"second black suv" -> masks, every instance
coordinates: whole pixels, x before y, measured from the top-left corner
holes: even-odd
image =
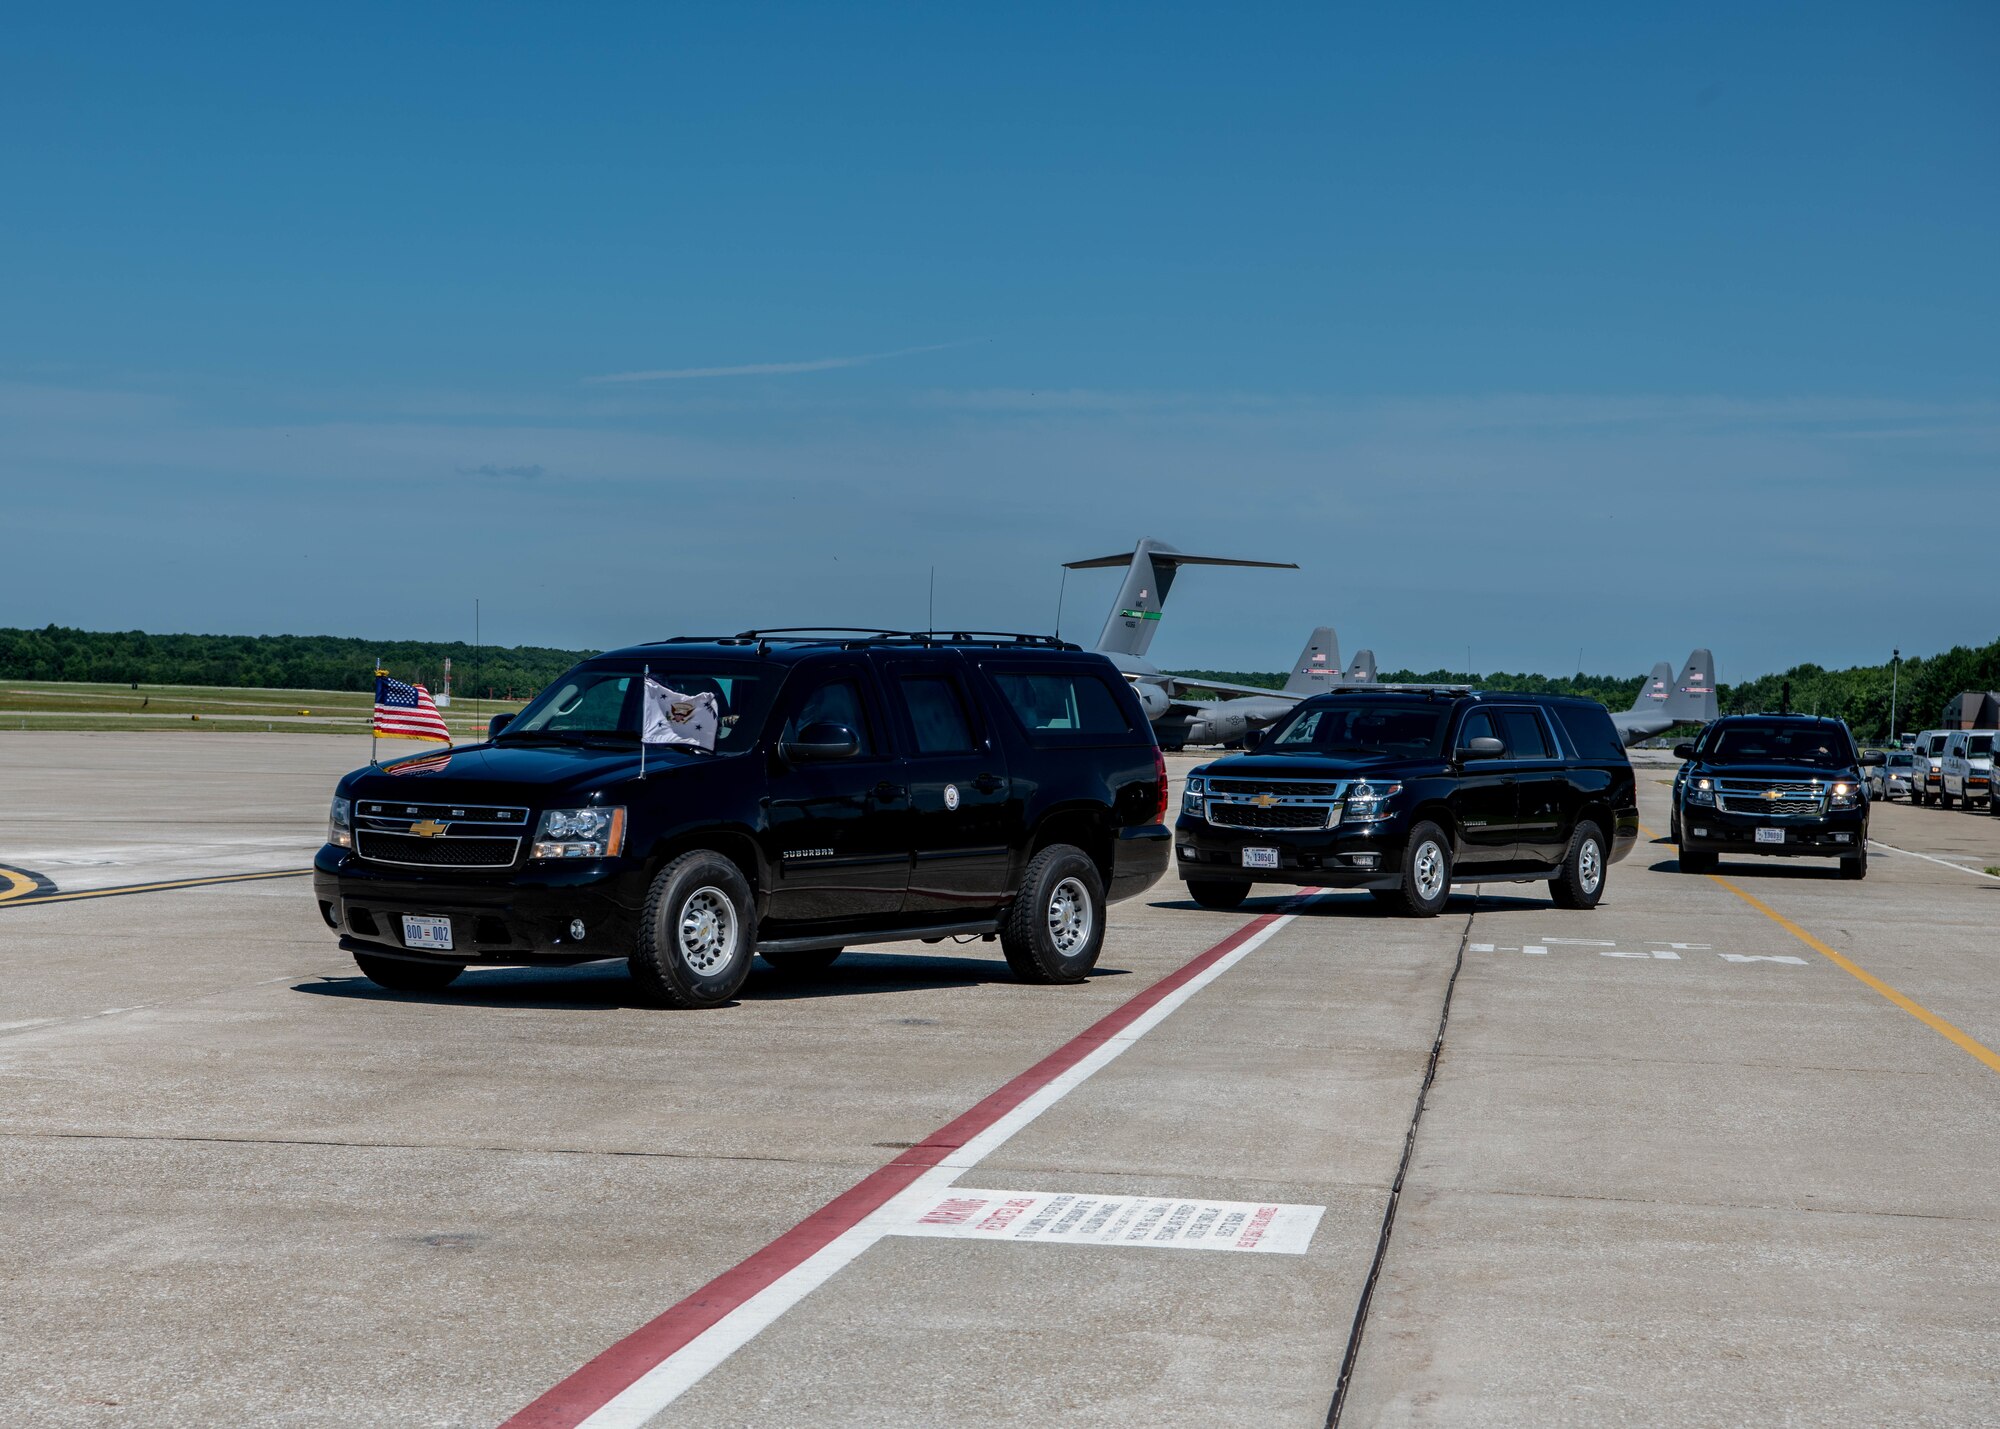
[[[738,637],[670,641],[612,652],[575,666],[512,718],[496,717],[487,743],[359,770],[340,780],[314,878],[320,914],[372,981],[401,990],[441,989],[470,964],[567,964],[621,956],[653,999],[678,1008],[721,1004],[742,988],[754,953],[782,970],[823,970],[850,944],[997,936],[1013,971],[1030,982],[1078,981],[1098,960],[1108,902],[1142,893],[1168,864],[1166,769],[1139,701],[1108,659],[1043,636],[753,632]],[[692,743],[641,743],[651,713],[697,730]]]
[[[1639,837],[1635,778],[1606,708],[1584,699],[1478,693],[1454,688],[1335,692],[1303,701],[1248,752],[1197,768],[1189,775],[1175,832],[1179,869],[1197,903],[1231,909],[1258,883],[1367,888],[1383,903],[1419,917],[1441,912],[1453,882],[1548,880],[1560,906],[1592,908],[1602,895],[1609,864],[1626,858]]]
[[[1678,744],[1674,753],[1686,761],[1677,777],[1670,835],[1677,845],[1680,870],[1690,873],[1714,872],[1720,854],[1838,858],[1842,876],[1861,880],[1867,873],[1868,796],[1864,768],[1880,763],[1879,754],[1864,761],[1857,753],[1848,727],[1839,718],[1759,714],[1726,716],[1707,725],[1698,742]]]

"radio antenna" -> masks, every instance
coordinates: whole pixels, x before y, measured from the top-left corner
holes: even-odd
[[[1059,586],[1059,593],[1054,632],[1055,638],[1060,640],[1060,623],[1063,606],[1063,600],[1066,589],[1067,566],[1063,566]]]

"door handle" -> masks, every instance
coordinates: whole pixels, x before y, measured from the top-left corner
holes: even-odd
[[[870,794],[876,801],[884,803],[893,802],[905,796],[906,792],[905,788],[887,781],[881,781],[873,789]]]
[[[1000,787],[1001,781],[995,776],[989,773],[981,773],[972,781],[975,789],[982,793],[993,793]]]

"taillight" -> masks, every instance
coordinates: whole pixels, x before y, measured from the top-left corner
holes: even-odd
[[[1163,752],[1156,745],[1155,752],[1156,777],[1158,782],[1158,795],[1153,822],[1157,824],[1165,824],[1169,805],[1169,787],[1167,767]]]

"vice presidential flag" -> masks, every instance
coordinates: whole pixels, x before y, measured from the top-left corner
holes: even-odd
[[[647,744],[691,745],[708,750],[715,748],[719,725],[719,705],[715,693],[683,694],[670,689],[648,676],[646,680],[643,713],[643,741]]]
[[[424,686],[407,684],[377,673],[373,720],[373,731],[379,737],[399,737],[451,743],[449,731],[430,694]]]

